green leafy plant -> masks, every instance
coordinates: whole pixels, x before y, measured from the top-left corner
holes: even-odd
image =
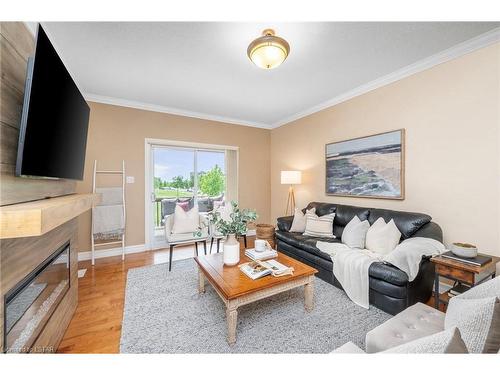
[[[214,196],[218,195],[224,191],[225,179],[224,175],[221,169],[217,164],[210,171],[200,175],[199,178],[199,187],[202,192],[203,193],[209,196]]]
[[[247,224],[256,220],[258,216],[255,210],[245,209],[240,209],[237,202],[231,202],[232,212],[230,215],[230,220],[227,221],[222,218],[220,212],[215,210],[208,213],[208,220],[222,235],[226,236],[230,234],[241,235],[246,234],[247,230]],[[202,228],[199,228],[195,235],[200,237]]]

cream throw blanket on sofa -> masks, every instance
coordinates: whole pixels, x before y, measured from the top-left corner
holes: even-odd
[[[318,249],[328,254],[332,258],[333,266],[333,272],[336,278],[339,282],[350,299],[361,307],[369,309],[369,277],[368,270],[371,264],[381,260],[380,255],[365,249],[353,249],[344,244],[338,243],[331,243],[318,241],[316,245]]]
[[[383,261],[391,264],[397,267],[403,271],[408,275],[409,281],[413,281],[418,274],[420,262],[423,256],[432,256],[440,254],[445,251],[444,245],[438,241],[429,238],[415,237],[403,241],[391,252],[384,256],[365,249],[353,249],[342,243],[333,243],[318,241],[315,246],[323,252],[327,253],[332,258],[334,275],[339,282],[350,299],[357,304],[367,309],[369,308],[369,275],[368,270],[371,264],[378,261]]]

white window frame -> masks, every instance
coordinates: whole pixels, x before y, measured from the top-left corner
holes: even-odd
[[[153,147],[155,146],[185,149],[192,149],[195,151],[223,151],[225,155],[224,173],[227,177],[227,150],[236,151],[236,161],[237,165],[236,180],[236,194],[238,194],[239,174],[239,147],[230,145],[221,145],[171,140],[151,138],[145,138],[145,245],[146,249],[151,250],[165,247],[167,242],[163,243],[154,244],[153,207],[151,199],[154,192],[154,188],[152,183],[152,179],[154,175],[153,154]],[[197,158],[195,155],[194,162],[194,167],[196,171]],[[197,186],[197,180],[195,177],[195,183]],[[237,195],[235,200],[238,200]]]

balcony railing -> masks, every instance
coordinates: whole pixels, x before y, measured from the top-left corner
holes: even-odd
[[[161,202],[163,198],[157,198],[155,199],[154,208],[154,218],[155,226],[156,228],[160,228],[163,227],[162,219],[161,214]]]
[[[158,228],[163,228],[162,218],[162,214],[161,201],[166,198],[155,198],[154,207],[154,219],[155,227]],[[207,198],[206,196],[198,196],[198,199]],[[205,211],[201,208],[200,207],[200,212],[205,212],[206,212],[206,208],[205,206]],[[221,196],[221,201],[223,198],[223,196]]]

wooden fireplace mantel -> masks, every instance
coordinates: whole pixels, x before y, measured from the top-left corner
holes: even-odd
[[[0,207],[0,239],[40,236],[74,218],[98,204],[101,198],[100,194],[72,194],[63,196],[5,206]]]

